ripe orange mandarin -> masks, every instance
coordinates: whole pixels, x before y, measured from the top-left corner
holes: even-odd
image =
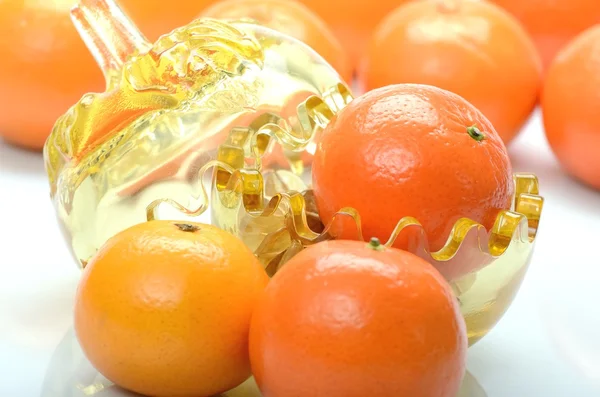
[[[590,186],[600,189],[600,115],[597,111],[600,107],[600,57],[600,24],[585,31],[559,52],[547,73],[541,102],[546,136],[553,151],[562,165],[569,173]]]
[[[69,12],[76,0],[43,1],[3,0],[0,4],[0,52],[3,57],[0,67],[0,137],[19,146],[37,150],[41,149],[56,120],[88,91],[103,91],[105,85],[102,73],[71,22]],[[191,21],[209,0],[172,0],[167,6],[163,0],[120,0],[119,4],[127,11],[143,33],[152,41],[178,26]]]
[[[339,240],[319,243],[297,254],[274,276],[257,305],[251,322],[250,339],[250,352],[253,374],[265,397],[400,397],[456,397],[464,374],[467,346],[466,327],[451,289],[437,270],[424,260],[410,253],[392,248],[383,248],[376,240],[369,243]]]
[[[589,27],[600,22],[600,3],[596,0],[491,0],[496,4],[500,5],[516,17],[524,26],[534,41],[543,61],[544,67],[548,67],[559,50],[577,35]]]
[[[251,314],[258,296],[269,281],[264,269],[249,249],[236,237],[214,226],[170,221],[153,221],[136,225],[116,235],[108,241],[86,267],[76,295],[74,323],[77,337],[86,356],[99,372],[121,387],[141,394],[159,397],[192,396],[209,396],[226,391],[240,384],[250,376],[248,337]]]
[[[342,44],[345,50],[349,53],[352,66],[356,67],[362,58],[364,53],[367,48],[369,39],[374,29],[386,15],[400,5],[411,0],[378,0],[374,1],[366,0],[354,0],[350,1],[346,0],[300,0],[320,16],[332,29]]]
[[[405,84],[385,87],[371,91],[357,98],[339,112],[323,131],[315,155],[312,172],[314,193],[319,214],[326,225],[330,223],[335,213],[344,207],[354,207],[360,214],[364,235],[387,240],[398,222],[405,216],[413,216],[423,225],[432,250],[438,250],[444,245],[455,222],[462,217],[470,218],[491,229],[500,210],[509,209],[514,188],[510,161],[505,147],[492,125],[475,107],[457,95],[432,86]],[[356,229],[348,218],[339,218],[334,224],[333,234],[343,238],[356,238]],[[401,239],[396,243],[399,248],[407,248],[407,240]]]
[[[250,18],[268,27],[289,35],[309,45],[335,68],[345,81],[351,82],[352,76],[352,71],[348,61],[346,53],[337,39],[322,19],[302,4],[293,0],[226,0],[216,3],[202,12],[202,16],[229,19]]]
[[[374,32],[367,58],[359,78],[364,81],[367,90],[398,83],[416,83],[433,85],[459,94],[479,109],[491,122],[506,144],[510,142],[516,135],[535,107],[541,84],[541,63],[534,44],[518,21],[507,12],[497,6],[484,1],[462,0],[422,0],[405,4],[387,16]]]

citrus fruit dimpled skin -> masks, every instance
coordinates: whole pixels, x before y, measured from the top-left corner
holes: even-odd
[[[462,0],[423,0],[408,3],[395,10],[379,25],[373,35],[364,70],[360,77],[369,90],[391,84],[404,83],[417,83],[433,85],[460,95],[477,107],[491,122],[506,144],[516,136],[535,107],[539,93],[542,70],[540,58],[533,43],[520,23],[506,11],[495,5],[484,1]]]
[[[274,276],[257,305],[251,322],[250,353],[253,373],[264,397],[400,397],[455,397],[464,374],[467,344],[465,325],[456,300],[448,284],[430,264],[410,253],[392,248],[377,251],[362,242],[337,240],[317,244],[297,254]]]
[[[336,37],[322,19],[301,3],[291,0],[226,0],[216,3],[202,12],[202,16],[216,18],[225,18],[229,19],[248,18],[254,19],[263,25],[289,35],[307,44],[331,64],[346,81],[350,82],[352,78],[352,71],[346,53]]]
[[[455,222],[462,217],[470,218],[491,229],[500,210],[509,209],[514,188],[510,161],[504,144],[488,120],[475,108],[461,97],[433,86],[406,84],[385,87],[371,91],[357,98],[338,113],[323,131],[315,155],[312,172],[314,192],[319,214],[325,224],[330,223],[334,214],[345,206],[355,208],[360,213],[363,234],[386,241],[399,221],[406,216],[415,217],[423,226],[432,250],[438,250],[444,245]],[[343,238],[356,239],[356,228],[348,217],[334,221],[333,234]],[[407,240],[400,238],[396,247],[406,248]]]
[[[244,244],[232,235],[213,226],[197,224],[179,224],[169,221],[153,221],[133,226],[110,239],[86,267],[76,295],[75,312],[75,332],[84,352],[92,364],[106,377],[123,388],[139,393],[159,397],[202,397],[224,392],[238,385],[250,376],[248,349],[248,336],[251,314],[258,295],[268,282],[268,277],[259,262]]]
[[[491,0],[502,7],[519,19],[535,42],[546,68],[550,65],[558,51],[576,36],[588,28],[600,22],[600,8],[598,0]]]
[[[600,107],[600,57],[600,25],[586,30],[559,53],[547,73],[541,102],[546,136],[553,151],[564,168],[578,179],[591,186],[600,189],[600,115],[598,111]]]

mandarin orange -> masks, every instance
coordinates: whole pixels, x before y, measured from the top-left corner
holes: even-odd
[[[88,91],[101,92],[105,85],[102,73],[71,22],[69,13],[76,0],[44,1],[0,0],[0,53],[4,56],[0,66],[0,136],[13,144],[40,151],[56,120]],[[172,0],[167,7],[163,0],[120,0],[119,2],[149,39],[154,40],[160,35],[192,20],[209,0]]]
[[[351,82],[352,76],[352,71],[345,51],[335,36],[321,18],[304,5],[293,0],[225,0],[214,4],[203,11],[201,15],[206,17],[230,19],[249,18],[254,20],[265,26],[289,35],[309,45],[335,68],[345,81]]]
[[[600,3],[596,0],[490,0],[501,6],[515,16],[524,26],[533,39],[541,56],[544,66],[548,67],[559,50],[577,35],[593,25],[600,22]]]
[[[405,216],[415,217],[423,225],[432,250],[438,250],[444,245],[455,222],[463,216],[483,224],[488,230],[492,227],[499,212],[510,207],[514,188],[510,161],[505,146],[492,125],[475,107],[457,95],[432,86],[405,84],[385,87],[371,91],[357,98],[339,112],[323,131],[314,158],[312,172],[313,188],[319,214],[326,225],[330,223],[335,213],[345,207],[353,207],[360,215],[364,234],[387,240],[398,222]],[[348,218],[338,218],[331,233],[340,238],[357,238],[356,229]],[[396,247],[407,248],[408,239],[398,239]]]
[[[76,295],[74,323],[77,337],[85,354],[93,365],[107,378],[123,388],[142,394],[160,397],[193,396],[209,396],[226,391],[240,384],[250,376],[248,337],[251,314],[258,296],[269,280],[266,272],[250,250],[236,237],[214,226],[170,221],[151,221],[134,226],[109,239],[86,267]]]
[[[387,14],[400,5],[411,0],[379,0],[375,1],[363,0],[353,0],[350,2],[346,0],[300,0],[320,16],[332,29],[342,44],[344,48],[349,54],[351,63],[354,68],[358,65],[366,49],[373,30]]]
[[[393,248],[383,248],[376,240],[369,243],[339,240],[319,243],[297,254],[275,275],[256,306],[250,328],[250,353],[252,370],[260,389],[265,397],[400,397],[456,397],[464,373],[467,347],[466,328],[456,299],[450,287],[433,266],[415,255]]]
[[[546,137],[553,151],[564,168],[579,180],[600,190],[600,115],[598,111],[600,104],[600,57],[600,24],[585,31],[559,52],[547,73],[541,101]]]
[[[398,83],[414,83],[434,85],[461,95],[479,109],[491,122],[506,144],[516,136],[536,105],[541,84],[541,63],[534,44],[518,21],[508,13],[497,6],[484,1],[478,2],[471,0],[423,0],[405,4],[387,16],[375,31],[365,63],[359,75],[367,90]]]

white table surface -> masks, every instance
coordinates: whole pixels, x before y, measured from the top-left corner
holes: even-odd
[[[495,329],[469,351],[468,365],[470,385],[466,397],[600,397],[600,193],[584,187],[566,176],[555,161],[544,139],[539,114],[535,114],[520,136],[510,147],[514,170],[534,172],[540,178],[541,192],[546,201],[536,248],[531,268],[513,305]],[[72,371],[93,371],[80,358],[71,330],[73,297],[79,275],[58,229],[50,201],[41,155],[12,148],[0,139],[0,397],[71,397],[65,392],[55,392],[73,376]],[[101,397],[123,394],[100,393]]]

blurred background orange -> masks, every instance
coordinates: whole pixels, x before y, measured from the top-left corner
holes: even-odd
[[[71,22],[69,15],[69,9],[74,2],[26,2],[18,0],[0,1],[0,52],[3,57],[0,67],[0,133],[8,141],[33,149],[41,149],[56,119],[88,90],[101,90],[104,84],[102,74]]]
[[[541,82],[541,63],[533,43],[519,22],[507,12],[494,4],[469,0],[455,0],[447,3],[437,0],[422,0],[405,4],[389,14],[376,29],[365,57],[365,65],[359,69],[358,78],[363,81],[367,90],[398,83],[415,83],[433,85],[458,94],[477,107],[491,122],[505,143],[510,142],[517,134],[535,107]]]
[[[487,115],[507,143],[511,141],[532,109],[532,92],[536,90],[536,68],[527,41],[532,41],[541,56],[543,67],[547,68],[557,52],[578,34],[595,23],[600,23],[600,4],[598,0],[469,0],[476,3],[494,2],[513,15],[522,25],[515,22],[499,22],[505,16],[492,18],[506,29],[503,38],[475,33],[481,20],[472,16],[463,20],[461,28],[479,41],[478,47],[468,48],[471,43],[464,42],[463,48],[449,58],[447,49],[432,52],[413,42],[409,46],[408,25],[398,21],[400,13],[393,11],[405,4],[432,0],[299,0],[302,5],[292,0],[227,0],[223,3],[217,0],[119,0],[118,2],[151,41],[201,15],[228,17],[248,16],[306,42],[332,64],[349,84],[355,72],[364,66],[372,39],[370,54],[379,71],[374,71],[373,62],[361,77],[371,88],[408,79],[434,84],[462,95]],[[77,0],[2,0],[0,4],[0,51],[3,55],[0,71],[0,134],[6,141],[35,150],[41,149],[56,119],[87,92],[104,90],[104,81],[100,71],[71,23],[69,11]],[[467,0],[437,0],[438,7],[450,8]],[[422,65],[440,61],[444,58],[445,70],[437,69],[432,72]],[[493,61],[486,67],[483,54]],[[530,40],[523,37],[522,30],[529,32]],[[402,52],[411,49],[410,57]]]
[[[250,18],[255,20],[263,25],[294,37],[309,45],[333,66],[346,82],[352,82],[352,69],[348,61],[345,50],[324,21],[307,7],[294,0],[225,0],[214,4],[202,12],[201,16],[228,19]]]
[[[577,179],[595,188],[600,190],[600,115],[598,111],[600,102],[600,24],[583,32],[561,50],[548,70],[543,89],[541,103],[546,137],[554,153],[564,169]]]
[[[348,51],[351,63],[356,67],[359,63],[367,46],[373,30],[386,15],[399,6],[411,0],[300,0],[320,16],[332,29],[346,50]]]
[[[0,53],[2,57],[0,64],[0,136],[12,143],[35,150],[41,149],[57,118],[79,99],[86,92],[104,90],[104,80],[101,72],[73,26],[69,14],[70,8],[75,4],[76,0],[36,0],[32,1],[14,0],[1,0],[0,5]],[[155,40],[158,36],[192,20],[205,6],[215,0],[170,0],[167,5],[163,0],[119,0],[121,5],[150,40]]]
[[[572,39],[587,28],[600,22],[600,0],[490,0],[504,8],[516,17],[524,26],[534,41],[542,58],[545,68],[547,68],[559,50]]]

